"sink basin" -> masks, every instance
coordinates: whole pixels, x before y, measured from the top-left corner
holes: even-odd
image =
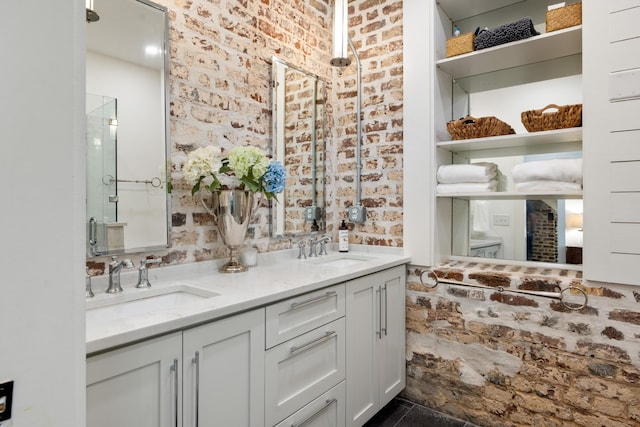
[[[316,259],[314,259],[309,263],[328,267],[332,267],[336,268],[347,267],[355,265],[364,262],[368,261],[370,258],[358,255],[341,254],[337,255],[332,255],[324,257],[320,257]]]
[[[208,298],[219,296],[217,293],[186,285],[177,285],[169,287],[138,290],[125,290],[122,294],[105,296],[99,300],[87,301],[86,320],[88,324],[96,322],[102,323],[166,309]]]

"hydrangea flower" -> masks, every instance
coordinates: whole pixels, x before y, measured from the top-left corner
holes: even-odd
[[[184,176],[188,183],[199,188],[199,185],[202,180],[209,176],[213,176],[215,179],[215,175],[222,166],[221,151],[220,147],[210,146],[198,148],[190,153],[189,154],[183,170]]]
[[[279,193],[283,191],[285,186],[286,179],[285,178],[285,171],[283,166],[281,162],[277,161],[272,161],[269,166],[262,178],[263,183],[265,191],[271,193]]]
[[[263,176],[267,169],[269,164],[269,160],[261,150],[255,147],[249,146],[238,146],[230,151],[228,157],[228,166],[230,170],[234,172],[239,179],[250,178],[258,180]]]
[[[269,198],[273,198],[275,193],[283,192],[285,181],[285,170],[280,162],[270,162],[266,155],[258,148],[250,146],[238,146],[231,150],[226,158],[221,158],[221,148],[213,146],[206,146],[190,152],[183,168],[183,173],[186,181],[192,185],[192,195],[199,191],[203,183],[209,191],[213,192],[228,188],[245,189],[254,193],[259,192],[264,194]]]

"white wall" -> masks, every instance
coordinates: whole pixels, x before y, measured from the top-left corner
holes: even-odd
[[[84,384],[85,380],[84,331],[84,173],[84,1],[74,0],[59,2],[4,2],[0,22],[2,33],[0,48],[3,54],[0,84],[2,141],[0,145],[0,180],[2,187],[0,266],[0,380],[15,380],[12,422],[3,422],[3,427],[71,427],[84,425]]]

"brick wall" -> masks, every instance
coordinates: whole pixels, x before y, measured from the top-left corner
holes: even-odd
[[[489,289],[442,284],[432,289],[420,282],[422,268],[409,268],[407,298],[407,341],[408,385],[403,394],[409,399],[483,426],[640,426],[640,292],[630,287],[583,287],[579,273],[570,271],[456,262],[452,262],[435,270],[438,276],[485,286]],[[497,288],[554,292],[557,286],[565,287],[571,285],[581,287],[588,295],[588,306],[573,312],[554,299],[511,292],[500,292]],[[579,295],[574,295],[568,305],[583,301]]]
[[[403,154],[402,35],[402,1],[366,0],[349,1],[349,32],[362,62],[362,182],[361,201],[367,210],[367,221],[362,224],[350,224],[350,239],[352,243],[388,246],[402,246],[403,168],[402,158]],[[329,226],[335,231],[341,219],[346,219],[348,207],[356,203],[356,183],[354,179],[356,171],[355,155],[356,133],[356,60],[350,66],[334,72],[333,111],[334,123],[331,147],[328,153],[336,167],[332,170],[331,185],[328,190],[329,214],[327,220]]]

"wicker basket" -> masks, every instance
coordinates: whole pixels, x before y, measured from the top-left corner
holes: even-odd
[[[574,26],[582,24],[582,3],[578,2],[567,6],[547,11],[546,16],[546,32],[550,32]]]
[[[559,106],[551,104],[541,109],[521,112],[522,123],[529,132],[536,132],[549,130],[579,127],[582,125],[582,104]],[[544,112],[549,109],[557,109],[557,112]]]
[[[475,33],[467,33],[458,36],[447,39],[446,44],[446,57],[450,57],[462,54],[472,52],[474,48]]]
[[[497,136],[511,134],[515,133],[511,126],[493,116],[476,118],[468,115],[467,117],[447,123],[447,129],[453,140],[457,140]]]

